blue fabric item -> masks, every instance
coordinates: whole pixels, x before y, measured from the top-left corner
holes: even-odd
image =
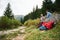
[[[42,25],[42,26],[38,28],[41,30],[46,30],[47,28],[46,27]]]
[[[51,16],[53,15],[49,12],[47,12],[47,18],[53,17]]]

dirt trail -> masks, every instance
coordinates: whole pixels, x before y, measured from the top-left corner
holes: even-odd
[[[25,34],[25,27],[22,27],[20,31],[21,32],[23,33],[21,34],[17,34],[19,35],[12,39],[13,40],[24,40]]]
[[[26,28],[23,26],[20,27],[19,27],[15,29],[10,30],[0,31],[0,35],[8,34],[13,33],[17,31],[21,30],[22,33],[24,31],[22,29]]]

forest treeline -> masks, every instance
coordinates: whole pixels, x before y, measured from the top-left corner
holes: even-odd
[[[34,7],[33,10],[33,11],[29,13],[29,14],[24,17],[24,21],[27,21],[29,19],[35,19],[40,17],[40,14],[42,14],[46,15],[46,10],[48,9],[51,13],[52,11],[52,13],[56,11],[56,12],[60,13],[60,0],[55,0],[54,4],[51,0],[44,0],[43,3],[42,8],[39,9],[37,4],[35,9]]]

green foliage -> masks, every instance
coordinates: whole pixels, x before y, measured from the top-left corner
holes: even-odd
[[[26,26],[34,25],[33,24],[33,19],[32,21],[31,19],[27,21],[23,24]]]
[[[35,25],[33,25],[29,26],[29,27],[25,29],[26,33],[29,33],[33,30],[37,28]]]
[[[15,18],[14,17],[13,13],[12,15],[12,10],[10,8],[10,3],[8,3],[7,7],[4,13],[4,16],[6,16],[11,19]]]
[[[0,22],[0,28],[5,28],[7,26],[11,26],[8,24],[9,20],[8,17],[1,17]],[[6,24],[7,24],[7,25],[6,26]]]
[[[53,12],[55,9],[54,10],[55,7],[51,0],[44,0],[43,3],[42,8],[40,10],[37,5],[35,10],[33,7],[33,12],[31,12],[23,18],[25,19],[23,20],[27,21],[29,19],[35,19],[40,17],[40,14],[42,14],[46,15],[46,11],[48,8],[48,10]]]
[[[38,18],[33,20],[31,19],[30,19],[23,24],[28,27],[32,25],[38,25],[40,21],[40,19]]]
[[[18,21],[14,19],[9,19],[8,17],[4,16],[2,18],[1,16],[0,23],[0,29],[7,29],[14,28],[22,24]]]
[[[26,33],[25,40],[60,40],[60,22],[56,24],[54,28],[50,30],[44,31],[43,32],[38,29],[34,26],[31,26],[25,30],[28,32]],[[35,28],[34,29],[34,27],[35,27]],[[27,37],[27,35],[28,35],[28,36]]]
[[[43,2],[43,6],[42,9],[43,7],[46,11],[47,9],[51,11],[52,11],[53,4],[51,0],[44,0]]]
[[[22,17],[20,21],[22,24],[24,23],[24,19]]]
[[[60,12],[60,0],[55,0],[55,4],[54,2],[55,8],[56,10],[54,11]]]
[[[40,9],[36,9],[36,10],[30,13],[24,17],[24,21],[27,21],[29,19],[36,19],[40,17],[41,11]]]

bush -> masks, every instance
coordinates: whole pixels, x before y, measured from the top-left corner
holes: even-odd
[[[10,28],[14,28],[22,24],[18,21],[14,19],[9,19],[8,17],[4,16],[0,18],[0,29],[5,29]]]
[[[6,17],[1,17],[0,22],[0,28],[6,28],[4,27],[9,26],[8,23],[9,19]],[[6,26],[6,24],[7,24],[7,25]]]
[[[37,25],[39,24],[40,20],[39,18],[32,20],[30,19],[23,24],[26,26]]]
[[[16,20],[12,19],[13,25],[17,26],[22,25],[18,20]]]
[[[38,25],[40,23],[40,19],[38,18],[34,20],[34,22],[35,24],[33,25]]]

